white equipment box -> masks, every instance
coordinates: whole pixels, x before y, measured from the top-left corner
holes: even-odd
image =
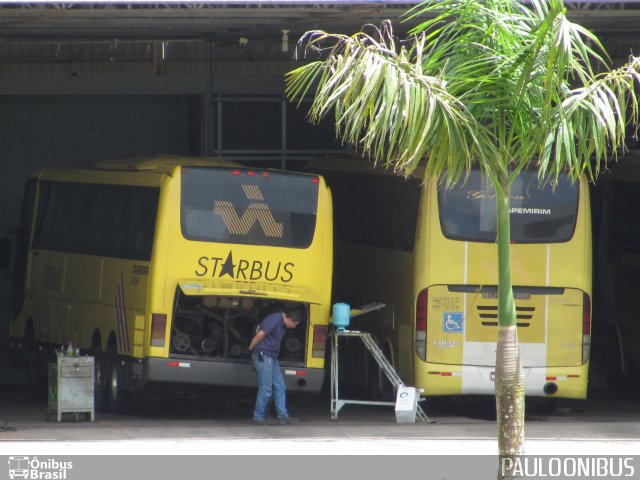
[[[397,393],[395,407],[396,423],[415,423],[418,404],[418,394],[415,387],[399,386]]]

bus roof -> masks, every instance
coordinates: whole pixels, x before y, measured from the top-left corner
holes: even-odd
[[[177,168],[181,166],[200,167],[225,167],[242,168],[243,165],[233,162],[211,157],[207,157],[160,155],[106,160],[90,165],[57,166],[43,167],[33,172],[32,177],[50,180],[89,182],[94,181],[112,183],[120,183],[129,175],[121,176],[125,173],[136,173],[136,182],[140,182],[143,177],[147,179],[142,183],[157,184],[162,175],[173,176]]]
[[[366,158],[355,155],[333,155],[329,156],[318,157],[308,162],[305,166],[305,170],[312,172],[332,171],[337,172],[370,173],[370,174],[395,176],[407,179],[414,179],[424,183],[428,180],[435,180],[425,178],[425,167],[424,163],[420,164],[409,176],[394,172],[393,168],[387,167]],[[635,164],[640,156],[640,150],[631,152],[623,158],[629,162],[621,161],[616,165],[614,169],[624,172],[626,179],[633,181],[640,179],[640,168],[635,168]],[[461,177],[458,183],[466,181],[468,173],[463,172]],[[579,180],[584,183],[586,181],[586,177],[583,173]],[[443,180],[437,184],[446,185],[446,180]],[[476,163],[473,168],[479,168]]]
[[[368,173],[382,175],[392,175],[401,177],[405,176],[394,172],[392,168],[385,167],[379,164],[375,165],[373,161],[359,156],[339,155],[317,157],[306,164],[305,170],[313,171],[320,170],[327,170],[339,172],[347,172]],[[421,172],[423,171],[422,167],[418,167],[415,171],[419,174],[413,173],[408,178],[413,178],[422,179]]]

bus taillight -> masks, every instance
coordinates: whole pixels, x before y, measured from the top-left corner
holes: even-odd
[[[591,324],[591,304],[589,295],[587,293],[583,293],[583,316],[582,331],[583,335],[582,346],[582,362],[583,364],[587,362],[589,358],[590,352],[590,342],[591,334],[590,336]]]
[[[427,318],[428,296],[428,290],[424,289],[418,295],[416,307],[416,325],[415,342],[416,352],[420,359],[424,361],[426,360],[426,336]]]
[[[328,326],[324,325],[315,325],[313,331],[313,341],[312,356],[316,358],[324,358],[325,354],[326,339]]]
[[[156,347],[164,347],[165,345],[166,324],[167,320],[167,314],[152,314],[151,334],[151,338],[150,345]]]

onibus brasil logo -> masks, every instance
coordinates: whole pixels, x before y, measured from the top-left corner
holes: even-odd
[[[63,480],[68,479],[67,472],[73,468],[72,461],[60,461],[49,458],[41,460],[37,457],[19,456],[10,456],[8,461],[9,477],[11,480],[18,478],[27,479],[50,480]]]

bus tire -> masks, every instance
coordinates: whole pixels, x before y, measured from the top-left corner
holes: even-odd
[[[96,413],[105,413],[107,409],[107,398],[106,379],[105,356],[102,351],[100,341],[96,340],[92,349],[92,354],[94,358],[94,408]]]
[[[132,412],[133,408],[129,392],[125,391],[123,387],[124,377],[124,372],[119,360],[116,345],[112,342],[109,346],[106,357],[107,377],[107,392],[109,408],[112,414],[127,414]]]

